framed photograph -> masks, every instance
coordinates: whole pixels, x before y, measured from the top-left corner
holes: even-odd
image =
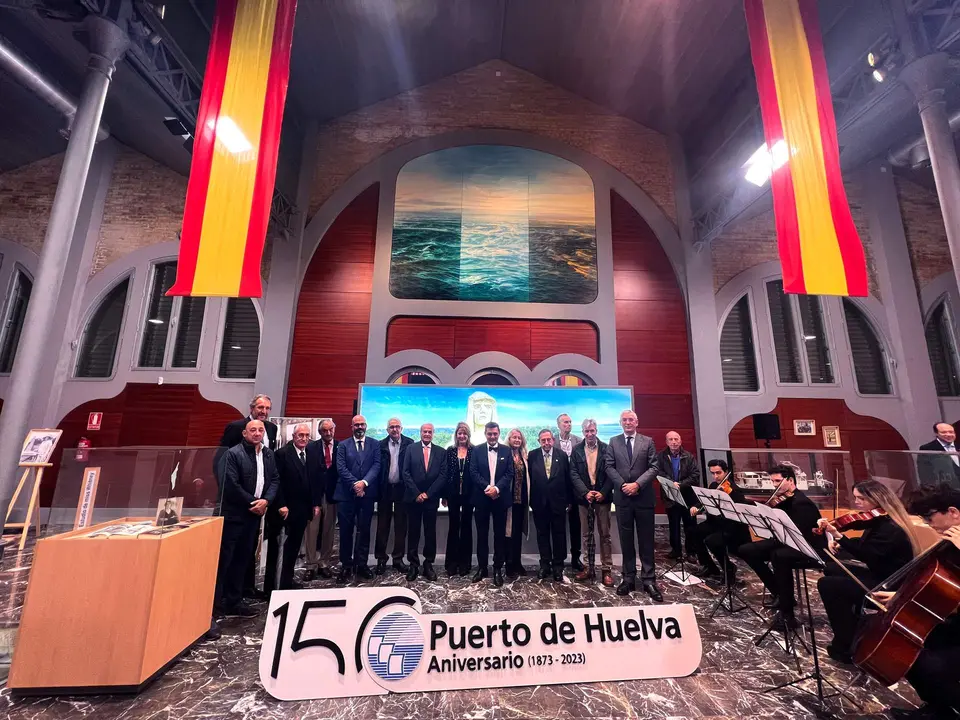
[[[21,465],[25,463],[48,463],[63,431],[59,429],[31,429],[24,442],[19,462]]]
[[[164,498],[159,501],[158,505],[156,518],[154,524],[159,527],[174,525],[180,522],[183,506],[183,497],[174,497],[172,498]]]
[[[824,445],[827,448],[840,448],[841,446],[840,432],[838,426],[823,426],[822,430]]]
[[[799,436],[814,436],[816,433],[816,424],[814,420],[794,420],[794,435]]]

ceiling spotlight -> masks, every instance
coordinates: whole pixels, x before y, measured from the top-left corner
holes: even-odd
[[[779,140],[770,151],[765,143],[750,157],[743,167],[746,168],[744,179],[761,188],[769,179],[774,171],[783,166],[789,159],[789,153],[785,140]]]
[[[886,74],[879,68],[873,69],[872,75],[873,79],[878,83],[882,83],[886,78]]]
[[[161,319],[157,318],[151,318],[147,320],[149,323],[157,325],[163,324],[165,322]]]
[[[870,52],[867,56],[867,61],[870,67],[876,67],[879,62],[878,56],[874,52]]]

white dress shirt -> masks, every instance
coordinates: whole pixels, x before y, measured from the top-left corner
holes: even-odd
[[[400,482],[399,464],[398,460],[400,447],[400,441],[395,441],[391,438],[388,443],[388,448],[390,459],[390,464],[388,474],[388,484],[396,484]]]
[[[261,449],[257,449],[255,452],[255,457],[257,476],[255,491],[254,496],[259,500],[262,496],[265,482],[264,479],[264,474],[263,453]]]
[[[944,447],[944,451],[951,454],[951,458],[955,465],[960,466],[960,456],[956,455],[957,451],[954,443],[946,443],[942,440],[938,438],[938,442]]]
[[[489,473],[490,477],[489,486],[493,487],[495,484],[495,477],[497,464],[499,456],[498,452],[492,450],[488,443],[486,446],[487,450]],[[498,446],[494,446],[494,450],[498,448]]]

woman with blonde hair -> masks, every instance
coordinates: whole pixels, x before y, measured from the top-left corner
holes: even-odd
[[[506,552],[506,577],[513,579],[520,575],[527,575],[521,561],[523,537],[528,534],[529,480],[526,439],[520,429],[514,428],[507,434],[507,445],[511,449],[514,466],[512,489],[512,503],[508,506],[506,532],[507,543]]]
[[[459,422],[455,428],[453,445],[447,449],[447,470],[448,486],[443,501],[448,510],[448,531],[445,558],[445,566],[448,576],[468,576],[470,571],[473,548],[473,511],[469,473],[470,457],[473,451],[471,440],[471,427],[465,422]]]
[[[842,663],[852,663],[852,645],[866,594],[862,586],[874,587],[911,561],[920,550],[920,545],[909,514],[897,496],[884,485],[876,480],[868,480],[855,485],[853,491],[856,510],[867,518],[845,525],[843,530],[864,530],[859,538],[848,538],[829,520],[821,518],[818,525],[827,536],[831,554],[842,550],[867,567],[845,566],[858,580],[854,580],[837,564],[827,564],[823,576],[818,582],[818,589],[834,633],[834,640],[826,647],[830,657]]]

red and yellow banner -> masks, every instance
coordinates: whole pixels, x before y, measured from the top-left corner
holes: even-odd
[[[297,0],[218,0],[201,97],[181,238],[176,282],[168,295],[258,297],[262,294],[260,268],[275,181],[280,133],[289,75],[289,62]]]
[[[815,0],[744,0],[752,55],[756,74],[767,147],[771,149],[783,142],[790,158],[783,166],[773,171],[771,180],[779,249],[785,291],[795,293],[867,296],[868,286],[864,252],[851,215],[842,180],[836,125]]]

